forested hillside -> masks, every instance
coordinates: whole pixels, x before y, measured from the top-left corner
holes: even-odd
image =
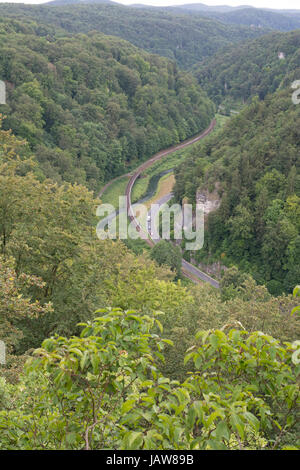
[[[215,16],[222,21],[230,24],[245,25],[250,26],[250,25],[263,28],[270,28],[274,30],[283,31],[289,31],[297,29],[300,27],[300,14],[296,15],[285,15],[284,13],[273,11],[267,11],[259,9],[250,8],[246,8],[233,12],[229,12],[221,17]]]
[[[279,31],[289,31],[297,29],[300,27],[300,11],[284,10],[274,9],[276,10],[258,8],[243,6],[235,7],[225,6],[209,6],[202,4],[191,4],[172,7],[167,7],[167,10],[170,10],[174,12],[187,12],[194,15],[197,14],[215,19],[227,24],[245,25],[254,27],[267,28]]]
[[[300,108],[292,103],[290,90],[286,89],[266,96],[264,102],[256,99],[237,116],[231,119],[221,131],[206,142],[193,149],[190,157],[176,172],[176,180],[175,193],[178,200],[186,196],[194,202],[197,189],[208,189],[212,191],[217,186],[221,204],[220,208],[209,215],[205,241],[205,249],[198,253],[199,258],[223,259],[224,263],[232,261],[246,271],[251,272],[259,282],[267,283],[271,292],[291,291],[300,277],[300,238],[299,234],[300,206],[300,127]]]
[[[273,93],[280,87],[288,86],[299,77],[300,69],[300,30],[289,33],[273,33],[237,46],[229,48],[215,55],[211,59],[207,59],[196,72],[199,82],[213,100],[218,104],[226,100],[243,103],[257,94],[261,100],[269,93]]]
[[[235,296],[225,303],[221,293],[206,285],[186,286],[172,282],[173,275],[167,268],[160,268],[145,255],[138,257],[132,255],[121,242],[95,240],[93,215],[96,202],[84,187],[66,184],[59,187],[48,180],[41,183],[30,173],[24,175],[24,168],[31,163],[18,158],[21,145],[10,133],[1,131],[0,202],[1,252],[0,263],[0,339],[6,343],[7,359],[5,366],[0,365],[0,449],[124,449],[274,449],[297,446],[297,405],[299,390],[296,382],[297,364],[294,360],[299,324],[289,313],[296,304],[290,296],[272,297],[263,286],[258,286],[249,278],[235,287]]]
[[[150,52],[175,60],[180,67],[186,68],[190,67],[204,58],[212,55],[224,46],[262,35],[266,31],[262,28],[252,28],[244,26],[227,25],[215,20],[198,16],[194,17],[190,15],[174,14],[154,9],[139,9],[117,5],[94,5],[38,6],[12,5],[0,4],[0,15],[16,18],[22,21],[29,18],[41,24],[48,24],[72,33],[85,33],[95,30],[106,34],[118,36]]]
[[[227,99],[243,103],[257,94],[261,100],[269,93],[275,92],[278,88],[291,85],[292,81],[298,79],[300,75],[300,30],[288,33],[273,33],[263,37],[225,50],[206,60],[196,72],[199,82],[217,104]]]
[[[32,23],[5,20],[0,23],[2,31],[0,35],[0,77],[7,82],[7,105],[0,108],[6,118],[3,123],[4,129],[11,129],[18,136],[26,139],[38,162],[41,175],[59,182],[64,181],[82,183],[93,189],[100,188],[102,183],[119,174],[126,172],[127,168],[150,156],[160,149],[180,141],[206,128],[214,114],[214,106],[207,98],[191,75],[179,71],[174,63],[154,55],[148,54],[121,40],[96,33],[57,38],[51,28],[44,28]]]

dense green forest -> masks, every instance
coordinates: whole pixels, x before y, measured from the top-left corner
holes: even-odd
[[[299,227],[300,213],[300,176],[299,172],[300,140],[299,128],[300,110],[291,100],[291,90],[287,89],[266,96],[264,102],[256,98],[238,115],[230,120],[218,134],[210,137],[209,141],[193,148],[190,156],[176,171],[175,195],[179,201],[186,196],[194,203],[197,189],[213,191],[216,186],[221,202],[219,209],[209,215],[205,240],[205,249],[198,253],[199,259],[211,256],[214,260],[221,256],[224,262],[231,260],[245,270],[252,273],[257,281],[267,283],[271,292],[277,293],[283,290],[291,292],[300,275]]]
[[[249,7],[243,7],[215,6],[209,6],[202,4],[191,4],[174,7],[166,7],[168,11],[189,13],[193,15],[198,14],[202,16],[206,16],[220,21],[226,24],[231,24],[260,27],[281,31],[289,31],[297,29],[300,27],[300,15],[299,11],[283,10],[278,10],[264,9]]]
[[[130,8],[120,5],[94,5],[38,6],[12,5],[0,4],[0,15],[12,17],[21,21],[30,19],[44,25],[51,25],[71,33],[85,33],[95,30],[106,34],[118,36],[149,52],[165,56],[176,61],[178,65],[184,68],[188,68],[207,56],[211,56],[218,50],[227,45],[259,36],[268,31],[262,28],[253,28],[235,25],[229,26],[215,20],[198,16],[194,17],[190,15],[174,14],[153,9],[142,9]]]
[[[207,59],[195,72],[199,82],[213,100],[218,104],[226,100],[231,103],[238,102],[244,103],[250,98],[256,95],[262,100],[268,93],[274,92],[281,87],[290,86],[294,80],[298,80],[300,73],[300,30],[288,33],[273,33],[255,40],[229,48],[214,55],[211,59]],[[279,58],[280,52],[284,55]]]
[[[231,61],[232,70],[222,64],[219,53],[201,67],[197,64],[197,77],[179,67],[190,65],[224,45],[257,35],[257,31],[223,25],[214,21],[116,6],[32,7],[1,5],[0,10],[10,15],[0,19],[0,79],[6,81],[7,103],[0,108],[0,450],[136,450],[209,450],[300,449],[299,391],[300,203],[299,149],[300,145],[300,106],[292,103],[290,84],[298,76],[299,32],[267,36],[235,50],[229,48],[223,61]],[[192,254],[196,262],[222,261],[224,270],[218,289],[201,282],[195,283],[181,277],[181,249],[163,241],[144,251],[142,239],[135,250],[133,239],[127,246],[120,240],[101,240],[96,237],[97,208],[101,202],[95,195],[104,182],[129,171],[158,150],[174,144],[206,128],[220,103],[241,106],[245,100],[241,113],[231,118],[218,115],[215,131],[199,143],[170,156],[173,164],[178,160],[174,198],[194,203],[198,192],[217,195],[221,206],[206,218],[205,248]],[[139,45],[177,60],[151,54],[119,38],[93,30],[104,12],[114,15],[114,21],[106,23],[112,34],[128,36],[130,21],[146,31]],[[176,58],[177,40],[183,41],[181,53]],[[215,63],[216,75],[208,76],[208,69]],[[124,193],[126,175],[117,186]],[[285,53],[285,60],[278,60],[278,51]],[[247,70],[250,82],[243,88]],[[153,45],[146,45],[151,31]]]
[[[294,360],[299,323],[290,313],[296,303],[291,296],[272,297],[264,286],[258,286],[251,277],[233,283],[228,272],[221,292],[205,285],[183,287],[180,282],[173,282],[174,274],[166,268],[157,266],[147,255],[133,256],[121,242],[95,240],[93,208],[97,202],[84,186],[58,185],[49,181],[39,182],[29,170],[32,163],[17,156],[23,145],[8,131],[0,131],[1,150],[0,205],[1,248],[0,269],[0,336],[7,344],[7,363],[1,367],[0,390],[0,449],[177,449],[294,448],[297,444],[297,402],[299,395],[296,379],[299,367]],[[231,285],[236,294],[224,303],[223,296]],[[31,351],[49,336],[36,351]]]
[[[265,28],[269,28],[280,31],[288,31],[298,29],[300,26],[300,15],[287,15],[278,13],[274,11],[256,10],[252,8],[245,8],[238,11],[233,12],[229,12],[221,16],[215,16],[215,18],[219,19],[223,22],[230,24],[253,26]]]
[[[176,65],[168,60],[148,54],[121,40],[96,33],[59,38],[52,34],[51,28],[41,28],[37,24],[6,20],[1,22],[2,30],[0,37],[0,76],[6,81],[8,90],[7,105],[0,108],[6,118],[3,123],[4,129],[12,129],[15,134],[26,139],[39,164],[41,177],[49,177],[58,182],[64,181],[82,183],[95,190],[103,183],[161,149],[183,140],[207,127],[214,114],[214,107],[201,90],[194,77],[177,69]]]

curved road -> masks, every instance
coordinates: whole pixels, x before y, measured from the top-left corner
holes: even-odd
[[[214,279],[205,273],[201,271],[195,266],[183,259],[182,260],[182,271],[184,275],[193,281],[197,282],[199,278],[202,281],[210,283],[214,288],[219,288],[219,283]],[[152,212],[152,216],[155,217],[161,206],[170,201],[174,194],[170,193],[165,195],[160,199],[154,202],[157,206],[156,211]],[[151,234],[151,240],[154,244],[150,246],[152,246],[160,241],[159,235],[156,230]],[[151,211],[148,211],[149,216]]]
[[[138,167],[138,168],[130,178],[125,191],[127,206],[128,216],[131,221],[139,232],[142,230],[137,220],[135,219],[131,201],[131,194],[133,186],[137,179],[143,171],[151,166],[155,162],[167,155],[186,147],[202,139],[213,131],[217,121],[213,119],[208,128],[199,135],[182,143],[160,152],[155,155],[150,159]],[[203,281],[209,283],[214,287],[219,288],[219,283],[214,279],[191,264],[184,260],[182,260],[182,272],[185,276],[195,282]],[[143,237],[148,244],[152,247],[160,240],[152,240],[150,233],[147,231]],[[166,202],[165,197],[162,203]]]

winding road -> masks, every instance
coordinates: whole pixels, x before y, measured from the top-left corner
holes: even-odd
[[[183,259],[182,260],[182,273],[191,280],[195,282],[199,282],[199,280],[207,282],[216,288],[219,288],[219,283],[214,279],[205,273],[201,271],[195,266]],[[156,206],[157,204],[156,213],[154,211],[151,215],[155,217],[157,212],[159,211],[159,207],[170,201],[174,194],[170,193],[164,196],[160,199],[155,201]],[[152,246],[160,241],[159,235],[156,230],[151,234],[151,241],[153,242]],[[150,214],[150,211],[147,213]]]
[[[143,230],[140,226],[134,215],[133,206],[131,200],[132,189],[136,181],[143,171],[147,169],[154,163],[166,156],[176,151],[184,148],[199,141],[212,132],[216,124],[216,120],[214,118],[207,129],[199,135],[185,141],[180,144],[171,147],[158,153],[138,167],[130,177],[125,191],[128,217],[139,233]],[[182,260],[182,274],[194,282],[197,283],[202,281],[207,282],[216,288],[219,288],[219,283],[214,279],[185,260]],[[147,230],[143,235],[145,242],[152,247],[159,241],[159,238],[152,239],[150,234]],[[159,201],[156,201],[156,204],[162,205],[172,198],[170,193]],[[99,195],[100,197],[113,181],[119,178],[116,178],[105,185]]]

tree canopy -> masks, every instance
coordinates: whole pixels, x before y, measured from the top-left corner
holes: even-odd
[[[63,181],[84,184],[94,190],[100,189],[103,183],[122,173],[159,150],[199,132],[207,127],[214,113],[214,106],[191,75],[180,71],[174,63],[166,59],[146,53],[119,39],[105,36],[95,32],[67,37],[52,36],[49,30],[39,31],[39,26],[33,23],[26,23],[10,20],[1,23],[3,31],[0,35],[1,50],[0,55],[0,77],[6,82],[7,94],[7,104],[0,107],[6,118],[3,123],[4,129],[12,129],[16,135],[26,139],[39,164],[40,178],[47,177],[59,183]]]
[[[300,144],[299,131],[300,109],[292,103],[290,90],[286,89],[274,94],[268,94],[263,102],[256,99],[238,115],[230,120],[218,133],[213,135],[206,141],[194,147],[190,155],[176,171],[176,183],[174,192],[178,200],[187,197],[194,203],[197,191],[216,190],[221,202],[219,209],[210,213],[206,222],[205,247],[197,255],[198,259],[210,257],[215,260],[222,255],[222,262],[232,262],[253,275],[257,281],[266,283],[273,294],[278,294],[284,290],[291,293],[300,275],[299,254],[299,211],[300,193],[299,156]]]
[[[185,14],[179,12],[173,13],[161,10],[136,8],[115,4],[88,4],[82,5],[0,5],[0,12],[4,16],[19,20],[24,24],[28,19],[38,23],[39,31],[52,26],[62,34],[71,33],[87,33],[91,31],[97,31],[109,35],[113,35],[129,41],[133,44],[151,53],[159,54],[177,62],[180,67],[189,68],[204,58],[212,55],[226,45],[257,37],[269,30],[264,28],[235,25],[226,25],[213,19]]]

